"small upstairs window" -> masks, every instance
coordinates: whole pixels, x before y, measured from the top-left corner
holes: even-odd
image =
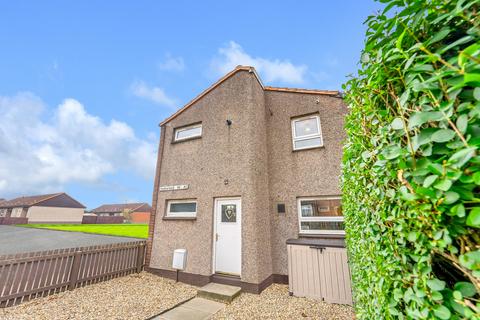
[[[292,127],[293,149],[296,150],[315,148],[323,146],[323,140],[321,131],[320,118],[317,114],[308,116],[292,119]]]
[[[182,127],[174,129],[174,141],[181,141],[189,139],[201,137],[202,135],[202,124],[200,123]]]

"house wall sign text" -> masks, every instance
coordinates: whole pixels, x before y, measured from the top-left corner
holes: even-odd
[[[189,185],[184,184],[182,185],[169,185],[161,186],[159,187],[159,191],[172,191],[181,190],[185,190],[189,188]]]

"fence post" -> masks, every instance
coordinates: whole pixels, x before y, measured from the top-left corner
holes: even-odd
[[[72,266],[70,274],[70,279],[69,290],[71,290],[75,289],[75,286],[78,279],[79,272],[81,259],[82,255],[82,251],[77,251],[74,253]]]
[[[145,243],[143,242],[139,245],[138,249],[137,262],[137,273],[139,273],[142,271],[144,263],[144,257],[145,247]]]

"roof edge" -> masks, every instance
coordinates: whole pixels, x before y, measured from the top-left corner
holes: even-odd
[[[340,91],[336,90],[325,90],[307,89],[293,88],[279,87],[275,87],[267,86],[263,88],[266,91],[290,92],[295,93],[311,94],[330,95],[334,96],[340,94]]]
[[[50,196],[45,198],[32,203],[30,206],[33,206],[37,204],[45,201],[48,200],[55,198],[65,193],[57,193],[55,194],[54,194]]]
[[[51,196],[51,197],[46,198],[36,202],[31,205],[32,206],[36,205],[51,199],[55,198],[59,196],[64,195],[72,200],[81,206],[81,208],[87,209],[86,208],[86,206],[81,203],[77,200],[72,197],[65,192],[61,192]]]
[[[60,192],[58,193],[50,194],[49,196],[35,201],[30,204],[26,205],[13,204],[5,205],[2,206],[2,203],[7,203],[13,200],[22,198],[23,197],[18,197],[11,200],[7,200],[0,202],[0,208],[8,208],[23,207],[27,207],[29,208],[35,206],[44,202],[60,196],[64,195],[71,199],[75,202],[81,206],[81,208],[86,208],[86,206],[85,206],[77,200],[72,197],[65,192]],[[43,195],[38,195],[41,196]]]
[[[159,123],[159,126],[162,126],[169,122],[178,116],[199,100],[212,91],[225,81],[231,77],[235,74],[240,71],[247,71],[253,74],[260,85],[264,91],[269,91],[286,92],[308,94],[326,95],[331,96],[335,96],[339,97],[341,95],[340,91],[336,90],[319,90],[311,89],[289,88],[278,87],[264,86],[257,72],[253,66],[247,66],[239,65],[229,72],[214,83],[177,111]]]
[[[144,203],[142,204],[137,207],[136,207],[131,211],[134,211],[146,205],[148,203]]]
[[[120,206],[132,204],[138,204],[138,206],[131,209],[133,211],[138,209],[146,205],[150,206],[150,204],[146,202],[142,203],[134,203],[116,204],[103,204],[95,208],[90,210],[92,212],[105,212],[107,211],[98,210],[98,209],[103,207],[104,206]],[[96,211],[97,210],[99,211]]]
[[[265,88],[261,80],[256,71],[254,67],[248,66],[244,66],[240,65],[222,77],[217,81],[193,99],[180,109],[170,116],[161,122],[160,122],[159,126],[162,126],[175,118],[182,113],[191,106],[217,87],[235,74],[240,71],[247,71],[254,74],[255,77],[259,83],[263,90]]]

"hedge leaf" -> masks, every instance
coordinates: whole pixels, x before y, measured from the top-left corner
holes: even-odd
[[[347,136],[344,146],[342,184],[346,237],[357,319],[480,319],[480,153],[480,47],[480,0],[381,0],[386,9],[368,17],[364,51],[361,55],[360,70],[344,86],[346,101],[350,109],[345,125]]]

